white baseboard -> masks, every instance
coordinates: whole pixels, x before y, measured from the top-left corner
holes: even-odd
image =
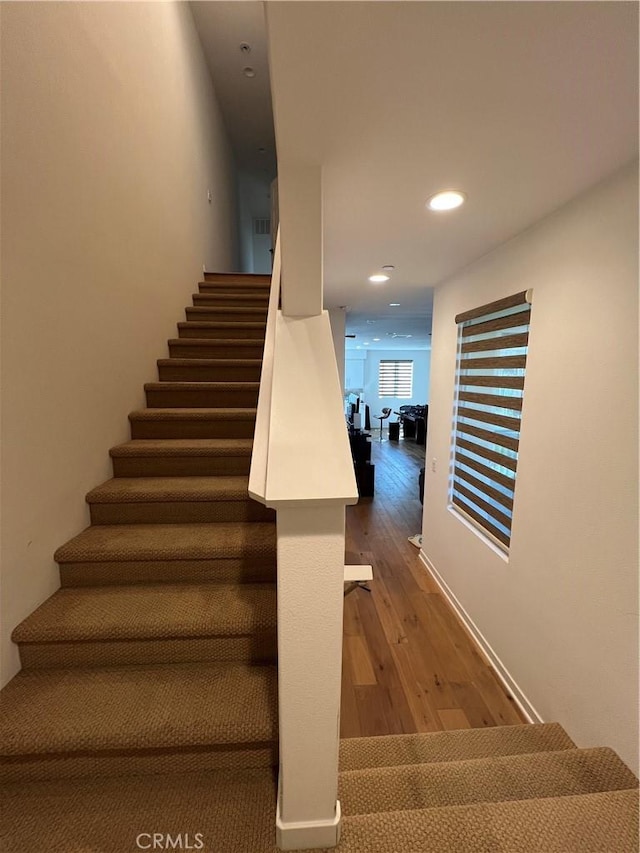
[[[340,839],[341,813],[340,801],[336,801],[336,810],[334,818],[327,821],[305,822],[285,822],[281,820],[280,805],[280,799],[278,794],[276,817],[276,844],[279,849],[291,851],[306,849],[323,849],[336,847]]]
[[[459,601],[423,550],[421,549],[419,556],[421,561],[440,589],[445,598],[460,620],[467,631],[488,659],[496,674],[506,690],[529,723],[543,723],[544,721],[499,657]]]

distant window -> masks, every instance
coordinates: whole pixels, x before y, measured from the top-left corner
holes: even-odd
[[[379,364],[379,398],[387,397],[403,399],[410,399],[413,395],[413,360],[381,360]]]
[[[458,332],[458,351],[455,390],[455,411],[453,429],[453,462],[450,486],[450,500],[461,513],[467,516],[493,538],[504,550],[508,550],[510,543],[529,332],[530,312],[530,290],[491,303],[457,316]]]

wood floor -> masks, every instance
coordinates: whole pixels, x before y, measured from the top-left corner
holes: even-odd
[[[358,588],[345,597],[341,737],[352,737],[519,724],[525,720],[492,671],[484,657],[463,628],[418,557],[418,549],[408,542],[408,537],[421,532],[422,510],[418,494],[418,475],[424,459],[424,449],[409,441],[379,443],[373,434],[372,460],[375,465],[375,498],[361,500],[357,506],[347,507],[347,564],[373,564],[374,580],[370,582],[371,592]]]

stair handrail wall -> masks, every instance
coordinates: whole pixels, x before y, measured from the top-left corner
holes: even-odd
[[[277,526],[279,769],[276,838],[279,848],[288,850],[332,847],[339,843],[340,805],[337,799],[345,544],[345,505],[357,502],[358,496],[343,408],[343,402],[328,311],[310,316],[286,316],[279,307],[281,267],[280,234],[276,242],[249,486],[251,497],[277,511]]]
[[[280,295],[281,273],[281,255],[279,233],[278,229],[275,243],[263,356],[259,390],[254,438],[249,479],[249,493],[254,499],[264,503],[266,492],[269,439],[270,435],[271,405],[276,324]]]

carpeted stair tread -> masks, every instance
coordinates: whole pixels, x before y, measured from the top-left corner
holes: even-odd
[[[401,811],[346,817],[343,822],[340,845],[333,849],[339,853],[482,853],[613,853],[634,853],[638,848],[638,796],[636,791],[613,791],[574,796],[467,805],[411,811]]]
[[[170,502],[183,500],[188,502],[227,501],[247,501],[251,500],[248,494],[248,477],[236,475],[232,476],[153,477],[113,478],[91,490],[86,497],[89,504],[109,503]]]
[[[344,771],[368,768],[461,760],[494,756],[573,749],[577,747],[558,723],[523,725],[454,730],[422,734],[396,735],[342,739],[340,745],[340,769]]]
[[[159,638],[243,636],[276,628],[275,584],[160,584],[149,585],[76,588],[60,589],[13,630],[12,638],[15,643],[31,643]]]
[[[1,754],[12,756],[86,751],[137,750],[271,742],[276,736],[276,675],[274,667],[237,664],[182,664],[142,667],[22,671],[4,688],[0,732]]]
[[[576,749],[425,764],[349,771],[340,774],[339,798],[345,813],[351,815],[390,811],[431,808],[480,802],[516,800],[594,793],[599,791],[631,789],[638,784],[636,778],[610,748]]]
[[[110,449],[110,455],[115,458],[138,457],[142,456],[147,457],[179,456],[183,457],[216,456],[251,456],[253,444],[253,439],[233,439],[137,439],[116,446]]]
[[[53,558],[59,563],[80,562],[153,561],[182,560],[207,560],[227,557],[264,558],[275,553],[275,526],[261,523],[206,523],[202,524],[162,524],[96,525],[89,527],[57,550]]]
[[[129,420],[144,421],[166,421],[199,420],[203,421],[212,420],[234,420],[238,421],[255,420],[256,414],[256,408],[226,408],[147,408],[130,412]]]
[[[274,817],[276,805],[276,779],[271,767],[255,769],[117,778],[60,779],[53,782],[15,783],[3,787],[1,804],[4,821],[3,853],[79,853],[136,853],[136,837],[142,832],[165,831],[175,836],[181,831],[185,850],[187,831],[191,848],[197,843],[195,832],[203,832],[204,853],[276,853],[274,841]],[[150,842],[144,835],[139,842],[143,846]]]
[[[50,853],[125,853],[136,850],[135,840],[140,832],[166,831],[173,834],[190,832],[190,845],[196,844],[195,832],[202,833],[203,853],[277,853],[274,836],[276,785],[273,773],[268,769],[111,778],[62,779],[51,782],[17,783],[5,786],[2,803],[5,827],[4,853],[39,853],[45,849]],[[635,853],[637,846],[637,793],[631,790],[576,796],[388,813],[372,816],[343,816],[341,840],[335,853],[597,853]],[[143,845],[152,842],[143,836]]]

